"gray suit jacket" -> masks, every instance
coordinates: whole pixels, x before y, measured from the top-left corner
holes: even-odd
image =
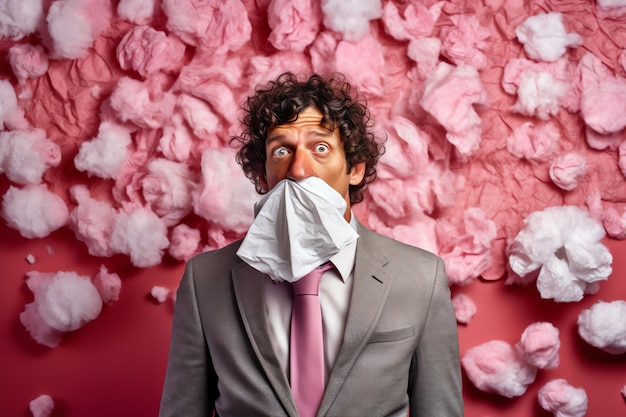
[[[455,417],[464,415],[456,322],[442,261],[432,254],[374,233],[359,224],[353,288],[343,343],[331,373],[318,415],[343,417],[406,416],[409,408],[411,416],[434,417]],[[219,250],[201,254],[189,260],[177,293],[170,352],[160,410],[160,417],[187,417],[210,416],[213,410],[221,417],[286,416],[294,417],[298,415],[288,382],[273,348],[266,315],[264,284],[265,276],[236,257],[239,241]]]

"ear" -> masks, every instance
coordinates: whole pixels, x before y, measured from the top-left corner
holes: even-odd
[[[361,183],[362,182],[365,175],[365,168],[366,164],[365,162],[361,162],[352,166],[349,173],[349,184],[352,185],[357,185]]]

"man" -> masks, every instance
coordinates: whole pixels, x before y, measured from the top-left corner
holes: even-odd
[[[450,417],[463,416],[457,328],[442,260],[432,254],[376,234],[359,223],[352,215],[351,205],[362,201],[364,187],[376,177],[376,164],[383,150],[372,133],[368,108],[351,97],[350,85],[340,79],[324,79],[316,75],[302,81],[288,72],[247,99],[238,161],[259,192],[267,195],[257,204],[255,221],[244,240],[190,259],[177,293],[170,353],[161,405],[161,416],[251,416],[297,416],[305,414],[291,389],[296,367],[290,364],[290,321],[294,300],[291,286],[316,265],[330,261],[331,268],[323,274],[319,291],[323,328],[323,386],[312,416],[399,416]]]

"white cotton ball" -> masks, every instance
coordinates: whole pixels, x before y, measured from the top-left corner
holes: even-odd
[[[69,217],[69,210],[61,197],[47,190],[46,185],[28,185],[21,189],[11,186],[4,195],[2,202],[2,215],[6,221],[8,226],[18,230],[23,237],[31,239],[45,237],[66,224]]]
[[[551,380],[541,388],[538,393],[538,401],[543,409],[553,412],[556,417],[584,417],[587,411],[588,399],[584,388],[575,388],[568,384],[566,380],[562,379]]]
[[[247,230],[254,219],[253,212],[254,203],[258,198],[250,181],[239,174],[239,168],[235,162],[232,150],[227,148],[215,149],[209,148],[202,153],[201,169],[202,173],[202,179],[199,187],[192,192],[194,213],[216,224],[222,229],[239,233],[243,233]],[[229,177],[230,181],[225,183],[224,179]]]
[[[43,0],[5,0],[0,3],[0,39],[5,39],[19,40],[36,31],[38,26],[44,17],[43,4]]]
[[[626,301],[622,300],[618,300],[610,302],[599,301],[590,308],[582,311],[578,317],[578,331],[580,336],[589,344],[611,354],[621,354],[626,353]]]
[[[138,25],[142,25],[149,24],[153,18],[157,7],[157,0],[120,0],[117,9],[118,16]]]
[[[61,159],[61,147],[47,138],[44,130],[37,128],[29,130],[13,130],[4,132],[0,132],[0,173],[5,172],[8,179],[15,183],[24,185],[29,184],[38,184],[42,182],[43,174],[51,167],[60,165]]]
[[[40,290],[35,293],[35,299],[38,304],[39,312],[46,323],[55,329],[66,332],[76,330],[95,318],[100,314],[102,307],[102,300],[98,291],[89,277],[81,276],[73,272],[67,272],[61,271],[42,283]]]
[[[551,62],[555,61],[565,53],[567,47],[576,47],[582,44],[583,39],[580,35],[573,33],[566,33],[563,21],[563,17],[561,13],[551,12],[549,13],[541,13],[527,18],[522,24],[517,27],[515,32],[518,39],[524,45],[524,49],[526,53],[530,58],[538,60]]]
[[[90,140],[81,143],[78,153],[74,159],[74,164],[79,171],[87,172],[89,176],[94,175],[101,178],[105,178],[116,179],[129,153],[129,147],[132,142],[130,130],[125,127],[112,122],[103,121],[99,127],[98,135]]]
[[[113,249],[120,253],[129,255],[133,264],[138,267],[149,267],[154,266],[160,263],[165,249],[168,247],[169,243],[167,236],[167,227],[163,221],[153,212],[147,209],[140,207],[129,213],[122,212],[116,215],[115,222],[111,235],[110,244]]]
[[[345,40],[358,40],[370,32],[370,20],[379,19],[382,15],[382,6],[380,0],[322,0],[322,9],[324,17],[323,23],[326,27],[336,32],[342,33]]]

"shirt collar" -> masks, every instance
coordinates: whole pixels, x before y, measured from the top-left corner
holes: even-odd
[[[356,254],[357,239],[349,244],[337,254],[333,256],[330,260],[338,271],[341,278],[344,283],[348,280],[354,267]],[[350,224],[356,231],[357,225],[354,214],[352,213]]]

